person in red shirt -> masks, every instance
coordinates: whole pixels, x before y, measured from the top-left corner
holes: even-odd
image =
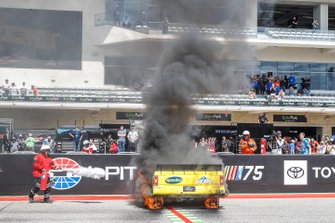
[[[240,145],[241,153],[244,154],[255,154],[253,153],[257,150],[257,146],[254,140],[255,139],[250,138],[250,132],[246,130],[246,131],[243,132],[243,136],[240,141]]]
[[[31,90],[34,96],[39,96],[39,92],[37,86],[36,85],[32,85],[31,88]]]
[[[318,142],[313,138],[311,138],[310,142],[311,152],[313,153],[317,153],[318,151],[320,146]]]
[[[33,203],[35,194],[39,191],[42,190],[44,191],[44,202],[47,203],[49,202],[49,198],[51,190],[51,187],[49,175],[48,171],[52,170],[53,169],[57,169],[57,167],[54,163],[49,155],[50,149],[51,148],[47,145],[42,145],[40,153],[35,156],[33,160],[33,170],[32,174],[35,180],[35,185],[31,190],[29,193],[28,197],[30,202]],[[47,180],[46,185],[44,185],[42,181],[44,181]]]

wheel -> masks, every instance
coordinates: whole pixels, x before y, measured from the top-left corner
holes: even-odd
[[[151,210],[159,210],[163,208],[163,198],[159,197],[149,197],[149,196],[144,198],[144,203],[147,208]]]
[[[208,197],[207,199],[206,197],[204,204],[207,209],[217,209],[219,206],[219,198],[217,197]]]

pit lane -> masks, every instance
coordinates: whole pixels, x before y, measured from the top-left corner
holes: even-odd
[[[269,222],[333,222],[335,215],[333,208],[335,205],[335,197],[311,198],[251,198],[243,199],[236,197],[225,199],[220,201],[220,208],[217,210],[207,210],[197,204],[188,203],[186,204],[172,204],[160,211],[152,211],[137,207],[133,199],[113,200],[56,200],[50,204],[46,204],[38,202],[32,204],[25,201],[0,201],[0,222],[106,222],[144,222],[148,223],[155,222],[172,222],[176,223],[189,222],[199,223],[206,222],[223,222],[227,223],[234,222],[258,222],[256,223]]]

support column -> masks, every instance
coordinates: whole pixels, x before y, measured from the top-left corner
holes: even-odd
[[[255,31],[257,31],[257,18],[258,4],[257,0],[245,0],[245,8],[246,22],[246,26],[250,28]]]
[[[318,21],[319,25],[321,31],[328,31],[328,5],[326,4],[320,4],[322,5],[315,6],[313,9],[313,20],[317,19],[316,20]]]

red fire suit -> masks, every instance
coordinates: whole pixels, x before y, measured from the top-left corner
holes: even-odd
[[[45,157],[41,152],[34,157],[33,164],[33,173],[32,173],[34,178],[37,178],[42,176],[43,170],[48,171],[55,168],[55,166],[51,158],[49,157]]]

